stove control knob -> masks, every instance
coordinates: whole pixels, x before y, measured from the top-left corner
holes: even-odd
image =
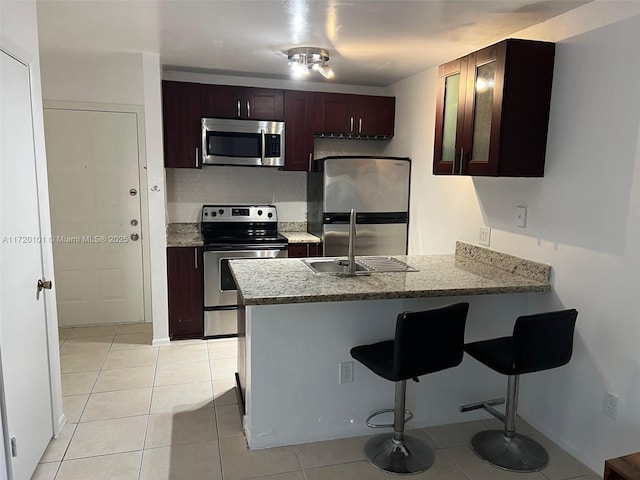
[[[221,216],[222,215],[224,214],[224,210],[223,209],[219,209],[218,212]]]
[[[214,210],[213,212],[212,210],[211,215],[213,217],[217,216],[217,214]]]
[[[273,213],[269,212],[268,214],[268,218],[272,218],[273,217]]]
[[[209,215],[209,213],[205,211],[204,215],[207,216]]]
[[[258,210],[257,212],[258,216],[260,216],[264,213],[263,212],[262,210]]]

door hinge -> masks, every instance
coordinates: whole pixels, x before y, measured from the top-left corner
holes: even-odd
[[[15,435],[14,437],[11,437],[10,441],[11,449],[11,453],[12,457],[17,457],[17,443]]]

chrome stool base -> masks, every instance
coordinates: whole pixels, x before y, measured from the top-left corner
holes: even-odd
[[[434,462],[434,453],[432,449],[422,441],[410,436],[404,436],[403,441],[393,440],[394,433],[375,435],[366,442],[364,449],[365,456],[368,462],[378,469],[392,473],[399,474],[416,474],[424,471],[430,468]]]
[[[472,450],[481,458],[487,462],[505,470],[517,472],[532,472],[541,470],[548,465],[549,457],[545,449],[537,442],[530,438],[517,433],[512,438],[506,437],[504,430],[487,430],[475,434],[471,441]]]

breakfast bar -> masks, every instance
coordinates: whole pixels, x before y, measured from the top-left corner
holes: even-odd
[[[371,412],[393,406],[393,391],[385,381],[370,373],[358,363],[352,364],[352,382],[344,382],[340,375],[340,363],[352,361],[348,351],[354,346],[392,338],[399,312],[423,310],[465,300],[471,304],[465,337],[469,341],[509,334],[516,317],[530,312],[538,297],[551,290],[549,266],[458,241],[455,255],[411,255],[394,257],[418,271],[381,273],[359,276],[317,275],[301,259],[231,260],[230,266],[238,287],[239,333],[238,380],[244,406],[243,426],[250,448],[257,449],[369,434],[364,420]],[[431,375],[419,383],[410,382],[407,389],[407,406],[415,415],[407,429],[480,418],[484,415],[479,412],[461,417],[457,407],[475,399],[497,396],[504,391],[504,378],[465,358],[459,368]]]

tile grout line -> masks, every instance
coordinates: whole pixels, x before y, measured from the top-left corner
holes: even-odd
[[[223,480],[225,476],[224,472],[222,454],[222,450],[220,432],[218,425],[219,418],[216,404],[215,399],[215,392],[214,385],[212,368],[211,363],[211,356],[209,346],[209,341],[205,339],[205,347],[206,345],[209,372],[209,376],[211,384],[212,400],[212,406],[214,411],[215,421],[216,434],[218,450],[220,477]]]

